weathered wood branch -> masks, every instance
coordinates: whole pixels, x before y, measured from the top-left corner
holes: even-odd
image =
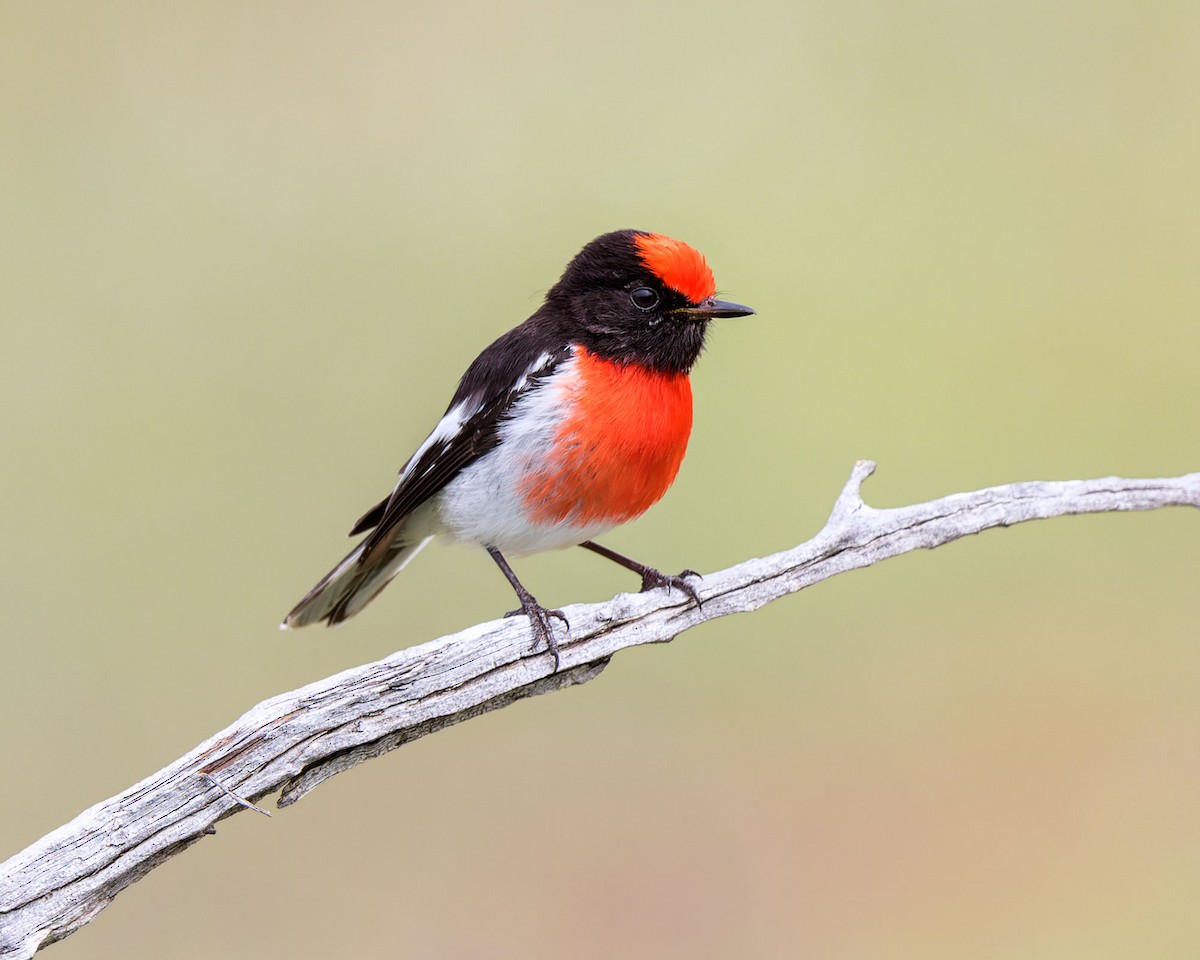
[[[699,609],[676,591],[619,596],[609,602],[567,607],[571,635],[560,640],[562,668],[554,675],[549,655],[531,652],[528,624],[523,618],[493,621],[420,645],[265,701],[182,758],[120,794],[98,804],[0,865],[0,958],[25,957],[87,924],[124,888],[215,829],[215,823],[276,790],[284,808],[329,777],[429,733],[530,696],[585,682],[598,675],[614,653],[627,647],[668,641],[699,623],[758,607],[835,575],[920,548],[932,548],[990,528],[1061,515],[1154,509],[1174,505],[1200,506],[1200,472],[1170,479],[1119,479],[1014,483],[895,509],[873,509],[861,501],[860,488],[875,464],[859,461],[819,535],[797,547],[705,576],[698,586],[704,604]]]

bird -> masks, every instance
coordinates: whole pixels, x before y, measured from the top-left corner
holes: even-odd
[[[628,229],[605,233],[583,246],[530,318],[497,338],[466,369],[442,418],[401,469],[391,493],[357,519],[349,536],[366,536],[296,604],[281,623],[283,630],[323,622],[333,627],[360,612],[434,538],[483,547],[506,577],[521,605],[509,615],[527,615],[535,638],[530,652],[545,648],[558,672],[560,657],[552,620],[570,628],[562,611],[543,607],[518,579],[507,559],[577,544],[640,575],[643,589],[678,589],[699,605],[692,569],[670,576],[594,542],[595,538],[647,511],[673,484],[685,454],[694,418],[689,374],[701,354],[711,320],[753,315],[752,308],[717,298],[713,273],[703,255],[690,245],[659,233]]]

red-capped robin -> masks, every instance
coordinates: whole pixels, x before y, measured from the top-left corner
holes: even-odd
[[[668,491],[684,456],[692,424],[692,399],[688,374],[702,350],[711,319],[752,315],[751,308],[716,299],[714,277],[703,255],[688,245],[660,234],[625,229],[595,238],[572,260],[535,314],[488,346],[467,369],[441,421],[403,467],[392,493],[360,518],[349,535],[369,534],[294,607],[281,624],[286,629],[323,621],[335,625],[360,612],[434,536],[484,547],[508,579],[534,629],[534,650],[543,643],[559,665],[551,618],[567,621],[561,611],[543,608],[520,582],[505,558],[573,545],[583,546],[641,575],[642,589],[677,588],[699,603],[689,570],[672,577],[593,542],[593,538],[642,514]]]

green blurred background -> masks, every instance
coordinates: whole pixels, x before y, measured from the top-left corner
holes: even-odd
[[[484,343],[528,315],[574,251],[598,232],[630,226],[671,233],[706,252],[724,295],[757,307],[758,317],[719,324],[694,377],[698,422],[680,482],[659,508],[605,542],[666,568],[712,569],[798,543],[818,530],[856,457],[880,462],[865,498],[883,507],[1019,479],[1171,475],[1199,469],[1200,9],[1194,3],[826,2],[515,4],[9,2],[0,7],[0,418],[3,449],[0,857],[178,757],[263,698],[509,610],[512,594],[482,551],[434,548],[347,628],[279,634],[278,619],[347,547],[343,532],[382,492],[443,409],[457,376]],[[54,949],[54,957],[558,957],[1085,958],[1200,955],[1200,598],[1200,517],[1179,510],[1042,522],[902,558],[615,661],[597,682],[458,726],[336,779],[271,821],[245,814],[129,891],[89,927]],[[576,550],[519,563],[525,582],[548,604],[604,599],[634,584],[618,569]]]

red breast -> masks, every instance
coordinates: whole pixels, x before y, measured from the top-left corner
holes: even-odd
[[[684,456],[692,424],[692,395],[687,374],[657,372],[636,364],[607,361],[577,347],[573,380],[563,392],[569,411],[557,429],[552,448],[542,468],[530,474],[522,484],[524,502],[534,523],[553,524],[565,521],[578,525],[601,523],[621,524],[640,515],[663,496],[676,476]]]

